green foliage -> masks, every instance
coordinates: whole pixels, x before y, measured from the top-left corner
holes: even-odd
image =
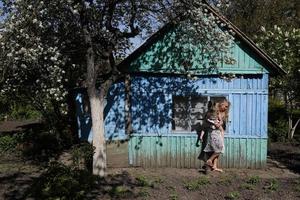
[[[1,136],[0,139],[0,154],[4,153],[8,153],[14,151],[18,142],[16,137],[9,135],[4,135],[6,136]]]
[[[31,104],[27,104],[23,102],[19,101],[18,101],[15,99],[9,98],[6,96],[0,94],[0,121],[7,120],[16,120],[33,119],[37,119],[41,117],[41,113],[36,110]]]
[[[264,187],[265,190],[270,191],[277,191],[279,187],[279,181],[275,179],[270,179],[272,180],[268,181]]]
[[[257,185],[259,182],[260,184],[261,178],[258,176],[251,176],[246,182],[249,184],[253,185]]]
[[[146,177],[142,175],[141,175],[137,177],[136,178],[137,184],[144,187],[154,187],[154,182],[151,180],[150,180]]]
[[[251,37],[258,32],[261,26],[272,27],[275,25],[294,27],[298,26],[299,20],[297,13],[297,4],[298,0],[275,0],[269,1],[253,0],[249,1],[241,0],[236,0],[232,1],[216,1],[219,2],[224,2],[228,3],[229,2],[228,6],[222,5],[221,9],[231,22],[232,22],[247,35]]]
[[[250,190],[254,190],[254,185],[248,183],[244,183],[239,187],[242,189]]]
[[[223,176],[219,178],[218,183],[222,185],[229,186],[232,184],[232,176]]]
[[[76,200],[87,199],[86,194],[94,188],[97,177],[92,175],[88,172],[84,170],[72,170],[71,168],[58,163],[51,163],[50,167],[47,170],[44,174],[42,174],[40,178],[36,180],[29,191],[28,196],[43,200],[50,200],[59,199],[63,200],[72,199]]]
[[[300,193],[300,178],[299,178],[295,180],[294,183],[294,189],[295,191]]]
[[[270,93],[275,95],[278,93],[282,95],[285,102],[285,105],[289,112],[291,112],[296,102],[299,102],[300,97],[298,92],[300,85],[300,58],[299,53],[300,33],[300,28],[289,28],[281,26],[274,25],[274,27],[266,29],[262,26],[262,33],[257,37],[257,41],[258,45],[266,51],[276,62],[280,64],[287,74],[283,76],[275,77],[270,81]]]
[[[109,192],[110,196],[116,198],[125,198],[132,194],[132,191],[127,188],[128,187],[122,186],[116,186],[112,188]]]
[[[230,199],[231,200],[238,199],[240,197],[240,193],[237,191],[234,191],[230,192],[226,195],[225,199]]]
[[[149,198],[150,194],[147,188],[143,188],[138,192],[138,196],[143,197],[141,198],[147,199],[148,196]]]
[[[187,181],[184,183],[184,187],[188,190],[193,191],[200,189],[202,185],[203,186],[209,184],[210,184],[210,182],[207,177],[203,176],[204,177],[201,177],[196,180]]]
[[[177,193],[176,192],[172,192],[169,196],[169,199],[172,200],[178,200],[179,198]]]
[[[282,103],[281,101],[274,99],[270,98],[269,103],[269,110],[268,117],[269,115],[268,122],[268,131],[269,137],[273,142],[280,141],[285,141],[285,140],[287,136],[288,127],[287,116],[287,112],[285,107]]]
[[[246,181],[246,183],[241,184],[240,188],[243,189],[250,190],[254,190],[255,186],[261,182],[261,178],[258,176],[253,176],[249,177]]]
[[[72,159],[73,163],[72,161],[74,167],[80,169],[84,169],[91,170],[92,168],[92,164],[94,151],[94,147],[89,143],[85,142],[85,143],[78,144],[73,146],[71,150]]]
[[[37,127],[28,129],[18,136],[18,140],[22,151],[24,156],[30,159],[42,161],[48,161],[52,157],[57,157],[62,150],[69,147],[72,143],[72,136],[68,130],[69,129],[64,129],[59,132],[55,129],[48,129],[50,128],[43,125]]]

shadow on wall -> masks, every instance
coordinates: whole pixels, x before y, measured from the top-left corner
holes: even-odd
[[[124,82],[118,82],[113,85],[110,89],[107,96],[106,101],[106,105],[104,109],[105,129],[105,136],[107,140],[117,140],[115,139],[121,140],[126,139],[125,132],[125,126],[124,122],[125,118],[124,111]],[[92,122],[90,112],[90,106],[88,96],[86,89],[79,89],[75,98],[76,106],[76,112],[78,127],[78,135],[81,140],[92,142]]]

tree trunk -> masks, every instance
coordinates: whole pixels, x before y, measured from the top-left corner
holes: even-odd
[[[294,127],[291,128],[291,140],[293,138],[297,127],[300,121],[300,119],[298,119],[294,126]]]
[[[292,117],[289,113],[288,118],[288,139],[292,139],[292,134],[291,136],[292,130]]]
[[[104,107],[104,94],[97,94],[98,91],[97,91],[95,87],[91,87],[93,88],[88,88],[88,92],[90,100],[91,112],[92,121],[93,143],[94,149],[95,147],[93,158],[93,174],[102,177],[106,175],[106,163],[107,165],[106,158],[106,146],[104,128],[104,113],[103,115]]]
[[[105,95],[104,88],[100,91],[96,89],[96,82],[99,68],[95,64],[95,53],[93,49],[91,37],[87,29],[84,29],[86,43],[88,46],[86,54],[87,74],[87,83],[91,112],[92,123],[93,141],[94,150],[93,161],[93,174],[102,177],[106,176],[106,158],[104,125],[104,113],[103,115],[104,107],[104,99]]]

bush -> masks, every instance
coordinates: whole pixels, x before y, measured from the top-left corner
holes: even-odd
[[[288,124],[288,114],[283,104],[278,100],[274,99],[270,99],[269,104],[269,110],[268,117],[269,115],[268,122],[268,132],[270,140],[273,142],[281,141],[282,143],[287,138]]]
[[[34,119],[37,119],[41,117],[41,113],[34,108],[31,104],[26,104],[26,103],[13,100],[10,98],[0,95],[0,121],[5,120],[3,119],[14,120]]]
[[[35,199],[48,200],[60,199],[63,200],[70,199],[74,200],[87,199],[87,194],[96,186],[96,182],[98,178],[85,170],[75,170],[62,164],[56,162],[51,164],[47,171],[39,177],[31,187],[29,191],[27,196],[37,198]]]
[[[92,164],[93,160],[94,148],[90,143],[85,142],[85,143],[78,144],[73,146],[71,150],[72,159],[73,167],[77,168],[78,169],[83,169],[92,170]]]
[[[6,136],[1,136],[0,139],[0,154],[3,153],[11,152],[14,151],[16,146],[18,142],[17,143],[17,138],[14,136],[8,135],[4,135]]]
[[[275,122],[271,123],[268,124],[268,128],[269,138],[270,138],[272,142],[283,142],[287,139],[288,123],[284,120],[280,119],[282,120],[276,120]]]

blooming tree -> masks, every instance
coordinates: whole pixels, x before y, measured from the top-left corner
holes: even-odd
[[[101,1],[83,0],[68,0],[64,1],[54,0],[35,1],[31,0],[6,0],[3,8],[5,16],[4,27],[0,33],[0,55],[3,60],[0,69],[2,76],[2,83],[1,94],[15,93],[23,94],[42,110],[49,105],[55,105],[57,112],[60,113],[66,110],[66,96],[69,89],[79,84],[77,80],[85,80],[80,86],[87,86],[91,109],[93,140],[95,151],[93,159],[93,173],[104,177],[106,166],[106,161],[103,111],[105,106],[105,97],[111,85],[121,74],[116,68],[115,61],[125,56],[131,46],[130,39],[142,33],[153,32],[153,28],[168,22],[174,24],[184,22],[186,33],[181,36],[183,43],[187,41],[193,45],[200,42],[203,52],[208,56],[210,67],[216,68],[216,63],[225,60],[232,62],[229,55],[225,56],[230,48],[231,33],[225,29],[226,25],[221,23],[207,8],[205,3],[201,3],[197,1],[183,0],[174,1],[158,0],[141,1],[137,0],[105,0]],[[194,52],[184,46],[185,50],[188,54]],[[185,71],[189,73],[189,66]]]
[[[286,108],[289,112],[289,128],[288,132],[289,138],[293,137],[295,130],[300,120],[299,118],[296,123],[292,123],[292,112],[295,108],[298,101],[299,103],[299,91],[298,93],[300,82],[300,54],[299,50],[300,38],[300,29],[298,28],[288,29],[281,27],[275,25],[272,29],[268,30],[267,31],[265,27],[261,27],[262,34],[260,36],[256,36],[256,38],[258,45],[268,52],[271,56],[276,62],[280,63],[281,67],[288,73],[284,76],[271,79],[270,92],[274,96],[279,93],[283,95],[284,100]]]

